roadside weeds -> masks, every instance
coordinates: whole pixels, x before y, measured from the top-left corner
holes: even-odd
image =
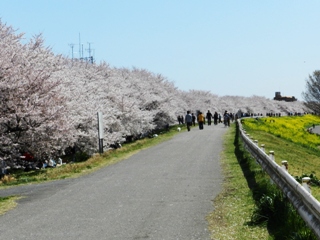
[[[241,240],[254,239],[271,239],[265,226],[251,226],[249,224],[255,204],[253,199],[245,177],[235,155],[234,139],[236,135],[235,133],[236,129],[235,124],[232,124],[225,136],[224,141],[224,150],[221,155],[221,163],[224,179],[221,193],[214,199],[214,204],[215,210],[207,216],[207,221],[208,221],[212,239],[237,239]]]

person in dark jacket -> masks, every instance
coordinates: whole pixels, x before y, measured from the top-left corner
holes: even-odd
[[[191,116],[190,111],[187,111],[187,113],[185,117],[185,121],[187,126],[188,131],[190,131],[190,127],[192,126],[192,114]]]
[[[223,117],[224,119],[224,125],[230,127],[230,116],[228,112],[226,110]]]
[[[196,118],[197,117],[193,114],[195,113],[192,113],[192,120],[193,126],[195,126]]]
[[[218,123],[218,114],[216,111],[213,116],[214,121],[214,125],[217,125]]]
[[[208,121],[208,125],[211,125],[212,117],[212,113],[210,111],[209,109],[206,115],[206,117]]]

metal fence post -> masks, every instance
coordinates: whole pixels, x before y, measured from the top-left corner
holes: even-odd
[[[311,195],[311,189],[309,185],[310,179],[310,177],[303,177],[302,180],[302,185]]]
[[[281,167],[288,172],[288,162],[285,160],[282,161],[282,166]]]
[[[271,159],[271,160],[275,161],[274,151],[269,151],[269,156]]]

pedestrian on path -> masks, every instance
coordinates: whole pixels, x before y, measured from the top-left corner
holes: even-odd
[[[209,109],[206,115],[206,117],[208,121],[208,125],[211,125],[212,120],[212,116],[213,116],[211,112],[210,111]]]
[[[202,112],[199,112],[198,119],[199,129],[202,130],[203,130],[204,123],[205,121],[205,117]]]
[[[216,111],[213,116],[214,121],[214,125],[217,125],[218,123],[218,114]]]
[[[227,126],[230,127],[230,116],[228,112],[226,110],[223,117],[224,119],[224,124],[227,128]]]
[[[190,111],[187,111],[187,113],[185,117],[185,121],[187,126],[187,130],[190,131],[190,127],[192,126],[192,114],[191,116]]]
[[[193,112],[192,115],[192,120],[193,126],[195,126],[196,118]]]

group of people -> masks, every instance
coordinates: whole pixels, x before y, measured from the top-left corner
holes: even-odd
[[[187,113],[184,119],[186,123],[187,127],[187,130],[190,131],[192,125],[195,126],[195,122],[197,118],[200,131],[201,129],[202,131],[207,119],[208,125],[211,125],[213,118],[214,125],[218,125],[217,124],[222,122],[222,116],[216,112],[215,111],[213,115],[209,109],[205,116],[200,110],[198,113],[197,117],[192,113],[188,110]],[[233,114],[228,112],[229,111],[225,111],[223,115],[223,119],[225,127],[230,126],[230,121],[233,120]],[[179,125],[180,123],[184,124],[183,120],[183,116],[178,116]]]

